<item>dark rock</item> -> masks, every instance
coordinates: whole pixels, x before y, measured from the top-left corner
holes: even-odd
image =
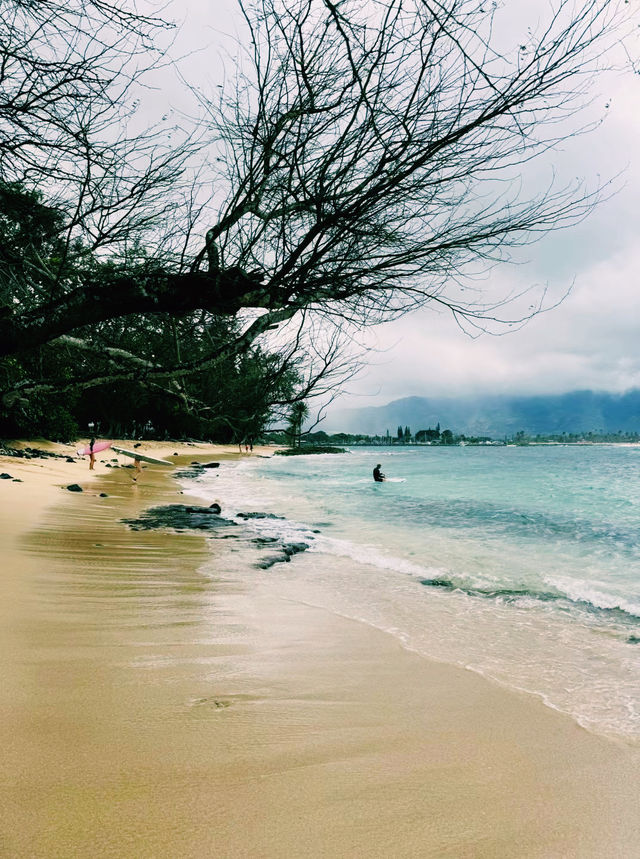
[[[271,513],[255,512],[240,512],[236,514],[237,517],[245,519],[276,519],[281,520],[285,518],[284,516],[279,516],[275,514]]]
[[[111,463],[106,463],[105,466],[107,468],[111,468],[113,467]]]
[[[299,543],[288,543],[283,545],[283,551],[289,556],[303,552],[309,548],[309,544],[301,542]]]
[[[192,463],[189,467],[182,469],[179,471],[174,473],[175,479],[196,479],[202,476],[204,472],[203,469],[196,464]]]
[[[303,552],[310,547],[307,543],[300,542],[298,543],[285,543],[280,546],[281,552],[278,554],[270,555],[260,559],[255,566],[260,569],[268,569],[278,563],[290,562],[292,556],[299,553]],[[279,542],[278,538],[272,537],[257,537],[251,541],[258,545],[272,545]]]
[[[221,505],[216,502],[215,502],[210,505],[209,509],[214,513],[219,514],[221,513]]]
[[[276,555],[268,556],[261,559],[256,565],[257,568],[262,569],[268,569],[276,564],[286,562],[290,562],[290,556],[284,553]]]
[[[75,459],[71,457],[67,457],[66,460],[66,462],[70,463],[74,463],[76,461]]]
[[[634,635],[630,635],[627,640],[627,643],[634,644],[640,644],[640,636]]]
[[[71,484],[66,487],[68,491],[75,492],[83,492],[83,491],[82,487],[77,484]]]
[[[99,497],[103,497],[104,498],[109,497],[108,494],[103,492],[99,494]]]
[[[0,449],[4,455],[13,457],[30,459],[35,458],[48,458],[67,459],[69,454],[56,453],[37,448],[26,447],[21,449],[6,447],[0,447]]]
[[[135,530],[146,530],[166,528],[190,530],[202,530],[211,531],[224,530],[225,526],[238,527],[236,522],[222,518],[210,508],[176,504],[152,508],[144,512],[140,518],[121,520]]]
[[[217,468],[221,465],[220,464],[219,462],[208,462],[210,463],[205,463],[201,464],[201,467],[205,469],[212,469]]]
[[[291,449],[282,449],[274,451],[274,455],[285,456],[294,456],[320,454],[342,454],[348,452],[344,448],[329,446],[302,446],[302,447]]]
[[[216,515],[221,511],[218,504],[218,510],[212,509],[212,506],[208,507],[192,506],[185,506],[184,510],[188,513],[193,513],[205,515]]]
[[[12,482],[23,482],[23,480],[19,478],[14,478],[13,477]]]
[[[419,580],[420,584],[425,586],[445,589],[446,590],[456,590],[455,585],[451,581],[444,579],[432,578],[434,579],[423,579]]]
[[[2,473],[1,475],[0,473],[0,479],[12,479],[12,477],[10,474],[6,473]]]

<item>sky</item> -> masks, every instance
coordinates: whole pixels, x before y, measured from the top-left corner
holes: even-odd
[[[484,335],[473,338],[462,332],[451,316],[428,308],[360,333],[359,341],[368,348],[361,370],[335,404],[336,408],[380,405],[405,396],[453,397],[471,394],[553,394],[582,389],[620,392],[640,387],[640,241],[640,77],[628,67],[602,74],[594,81],[592,115],[606,118],[594,132],[572,139],[558,149],[541,169],[541,182],[553,169],[561,180],[583,177],[590,186],[613,178],[613,193],[582,224],[553,234],[517,252],[516,264],[493,267],[483,285],[491,292],[504,293],[531,287],[536,291],[546,287],[549,305],[571,290],[559,306],[539,315],[519,330],[504,329],[500,336]],[[176,44],[182,50],[202,49],[191,60],[196,75],[214,85],[230,60],[224,57],[228,34],[241,27],[235,0],[177,0],[167,8],[184,22]],[[541,0],[530,0],[529,6],[547,7]],[[178,90],[166,97],[179,98]]]
[[[473,393],[512,394],[554,394],[582,388],[620,392],[640,386],[640,79],[631,75],[612,76],[605,82],[610,108],[604,125],[585,137],[572,141],[555,162],[572,161],[575,173],[588,179],[614,177],[612,197],[602,202],[583,224],[553,234],[518,253],[517,264],[497,266],[487,277],[492,288],[504,291],[546,287],[550,304],[570,290],[560,305],[539,315],[517,330],[472,338],[462,333],[450,315],[425,310],[369,332],[368,342],[378,350],[358,380],[357,398],[372,406],[405,396],[458,396]]]

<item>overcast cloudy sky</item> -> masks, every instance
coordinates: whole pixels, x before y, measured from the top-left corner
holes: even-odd
[[[568,287],[572,290],[559,307],[536,317],[519,330],[500,336],[465,337],[449,316],[423,311],[371,332],[369,342],[382,350],[359,379],[357,390],[376,403],[411,395],[455,395],[474,392],[501,393],[561,393],[581,387],[620,392],[640,385],[640,79],[630,75],[609,77],[603,82],[610,105],[606,123],[588,136],[573,141],[558,159],[566,165],[570,150],[576,171],[592,180],[598,174],[604,178],[621,173],[614,196],[599,205],[586,222],[569,230],[557,233],[522,251],[520,265],[495,267],[489,276],[492,283],[518,288],[547,284],[550,297],[561,296]]]
[[[614,196],[600,205],[587,221],[570,230],[556,233],[521,251],[518,266],[500,266],[489,273],[488,288],[504,292],[525,287],[547,285],[551,299],[560,296],[573,284],[571,292],[560,306],[531,320],[523,329],[497,337],[485,335],[473,340],[462,333],[451,317],[428,309],[365,332],[362,341],[373,350],[361,375],[350,384],[350,396],[342,398],[340,406],[376,405],[406,396],[454,396],[472,393],[559,393],[581,388],[620,392],[640,385],[640,292],[639,285],[640,263],[640,77],[628,71],[602,74],[595,83],[593,110],[607,118],[594,132],[571,141],[553,156],[552,165],[562,179],[584,176],[590,186],[621,173]],[[208,47],[193,59],[193,71],[215,84],[223,65],[224,35],[240,25],[235,0],[186,0],[172,11],[185,22],[178,46]],[[531,0],[531,4],[548,9],[547,3]]]

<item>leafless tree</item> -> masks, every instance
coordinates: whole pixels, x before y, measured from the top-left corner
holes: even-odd
[[[0,43],[0,177],[4,183],[19,182],[42,193],[50,205],[64,208],[68,245],[79,238],[87,252],[134,243],[147,225],[169,214],[162,204],[163,191],[176,180],[184,161],[185,147],[170,140],[170,131],[163,125],[132,135],[128,129],[136,123],[137,98],[145,75],[163,63],[163,44],[170,27],[160,20],[139,15],[121,8],[121,4],[99,0],[0,0],[2,39]]]
[[[617,0],[559,0],[539,27],[513,39],[495,33],[501,10],[495,2],[464,0],[238,0],[247,36],[229,83],[215,100],[196,90],[204,113],[199,129],[212,137],[208,163],[190,207],[177,210],[175,189],[192,149],[184,141],[175,151],[156,130],[135,139],[114,135],[118,107],[137,79],[127,63],[140,48],[146,51],[154,21],[121,13],[109,24],[87,27],[81,9],[98,18],[114,8],[108,3],[6,2],[14,35],[35,24],[34,7],[44,16],[39,34],[50,54],[64,44],[71,71],[56,67],[53,87],[47,88],[49,69],[38,62],[38,46],[24,40],[17,69],[5,58],[9,97],[0,109],[0,164],[3,180],[37,181],[51,168],[53,196],[68,206],[67,234],[80,238],[88,252],[118,252],[124,261],[134,242],[164,235],[166,252],[154,266],[115,269],[111,278],[57,279],[56,288],[0,314],[0,355],[73,337],[77,329],[131,314],[184,314],[197,310],[242,319],[242,332],[198,362],[245,350],[260,337],[302,314],[364,323],[384,319],[428,303],[448,308],[457,318],[482,321],[497,316],[501,305],[472,290],[463,292],[470,265],[503,260],[509,248],[581,220],[598,199],[579,185],[553,184],[532,195],[523,190],[522,168],[571,132],[567,123],[583,105],[592,74],[618,32],[621,19]],[[171,367],[148,367],[149,374],[179,377],[198,370],[197,362],[176,360]],[[122,49],[109,36],[115,29],[134,41]],[[208,182],[211,188],[207,204],[195,204]],[[22,138],[10,139],[26,116]]]
[[[558,123],[584,102],[585,85],[616,23],[616,4],[591,1],[579,5],[562,1],[539,31],[500,51],[492,37],[496,6],[473,0],[397,0],[366,3],[326,0],[258,1],[241,4],[251,33],[251,67],[228,97],[206,105],[223,146],[228,194],[208,238],[219,245],[222,263],[264,271],[266,287],[259,296],[253,289],[237,299],[242,304],[277,309],[316,306],[326,312],[374,320],[428,302],[437,302],[461,317],[491,316],[497,307],[481,300],[464,301],[456,288],[470,263],[502,259],[507,248],[582,219],[598,197],[577,186],[550,187],[533,196],[522,196],[522,165],[550,149],[570,132]]]

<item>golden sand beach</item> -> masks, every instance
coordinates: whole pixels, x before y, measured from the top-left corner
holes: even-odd
[[[138,484],[127,469],[106,469],[107,451],[91,473],[86,460],[0,458],[0,470],[22,481],[0,480],[2,571],[0,578],[2,782],[0,786],[0,855],[8,857],[173,857],[617,857],[640,857],[639,750],[589,733],[534,698],[502,689],[473,674],[410,654],[385,633],[305,605],[275,598],[264,583],[250,591],[233,581],[221,546],[218,557],[202,535],[130,530],[122,521],[157,503],[185,502],[167,468],[149,466]],[[239,456],[235,448],[143,443],[142,450],[180,462]],[[213,577],[200,569],[210,554],[219,565]],[[34,446],[73,454],[74,447],[32,442]],[[80,483],[84,492],[68,492],[70,483]]]

